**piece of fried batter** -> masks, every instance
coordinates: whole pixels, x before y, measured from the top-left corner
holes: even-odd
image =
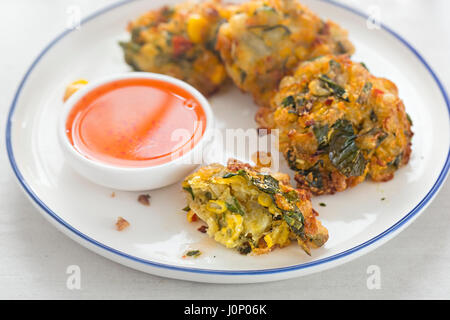
[[[242,4],[234,10],[229,20],[220,27],[218,37],[217,44],[228,73],[236,85],[242,90],[252,94],[257,104],[261,106],[268,106],[271,98],[283,76],[290,74],[300,61],[304,61],[321,55],[332,54],[352,54],[355,48],[347,38],[347,32],[331,21],[324,22],[315,14],[296,0],[254,0]]]
[[[228,9],[232,6],[223,6],[219,0],[212,0],[199,3],[191,1],[185,2],[172,6],[167,6],[148,12],[129,24],[128,28],[131,34],[131,41],[120,43],[124,50],[126,62],[136,70],[166,74],[188,82],[204,94],[209,95],[215,92],[227,78],[226,71],[220,60],[219,54],[215,51],[216,37],[220,24],[224,22],[228,15]]]
[[[328,230],[316,219],[317,213],[313,208],[310,201],[309,192],[292,188],[289,183],[289,176],[280,173],[274,174],[250,166],[234,160],[230,160],[227,167],[217,164],[202,167],[196,172],[186,178],[182,185],[186,193],[189,208],[188,217],[194,214],[208,225],[207,231],[208,235],[227,247],[236,249],[243,254],[260,254],[269,252],[276,247],[286,247],[292,240],[296,240],[306,253],[310,254],[310,249],[322,246],[328,240]]]
[[[295,177],[300,187],[309,189],[313,194],[329,194],[344,190],[361,182],[368,176],[374,181],[387,181],[392,179],[396,170],[408,163],[411,153],[412,123],[398,94],[397,87],[391,81],[371,75],[363,64],[351,61],[348,56],[325,56],[312,61],[302,63],[292,76],[285,77],[280,84],[279,91],[272,101],[272,108],[260,108],[256,116],[257,122],[263,127],[280,129],[280,148],[292,169],[297,172]]]

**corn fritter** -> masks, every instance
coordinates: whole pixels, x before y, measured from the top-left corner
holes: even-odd
[[[256,169],[247,164],[242,163],[235,160],[230,160],[227,167],[219,164],[214,164],[203,167],[186,178],[182,184],[188,202],[187,215],[188,221],[193,221],[193,215],[197,216],[208,225],[207,232],[209,236],[228,248],[233,248],[244,254],[260,254],[269,252],[276,247],[285,247],[294,239],[306,253],[310,254],[310,249],[322,246],[328,240],[328,230],[316,219],[317,213],[312,207],[309,192],[292,188],[289,183],[289,176],[280,173],[272,174],[263,169]]]
[[[281,78],[286,75],[291,73],[298,63],[324,54],[352,54],[354,50],[352,43],[347,39],[347,32],[331,21],[323,21],[319,17],[297,1],[287,0],[252,0],[244,3],[234,9],[228,21],[220,26],[217,42],[217,47],[225,64],[228,73],[234,82],[242,91],[251,93],[256,103],[261,106],[268,106]]]
[[[121,43],[125,56],[125,61],[137,71],[142,71],[166,74],[188,82],[204,94],[209,95],[217,91],[227,78],[226,71],[215,48],[218,29],[228,16],[232,6],[223,6],[220,0],[211,0],[203,2],[197,2],[189,1],[147,12],[129,24],[128,29],[132,35],[130,41]]]
[[[363,64],[351,61],[347,55],[325,56],[312,61],[302,63],[292,76],[287,76],[281,81],[279,90],[272,102],[271,108],[260,108],[255,119],[262,127],[280,130],[280,149],[292,169],[296,171],[295,177],[299,187],[308,189],[314,194],[331,194],[359,184],[368,177],[374,181],[387,181],[393,178],[395,170],[408,163],[411,153],[412,123],[398,94],[397,86],[389,80],[373,76]]]

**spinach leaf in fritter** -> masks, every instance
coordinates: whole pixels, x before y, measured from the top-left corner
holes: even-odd
[[[292,203],[293,202],[299,201],[298,200],[298,195],[296,191],[295,190],[291,190],[291,191],[283,193],[283,195],[286,199],[287,201]]]
[[[327,87],[329,89],[338,97],[343,100],[347,102],[349,102],[348,94],[346,90],[328,77],[329,76],[324,75],[320,75],[319,78]]]
[[[313,127],[313,131],[315,136],[318,143],[318,150],[323,150],[327,147],[329,142],[328,140],[329,128],[328,124],[326,124],[322,126],[320,125],[316,125]]]
[[[280,29],[283,30],[285,35],[289,35],[291,34],[291,30],[286,26],[281,24],[276,24],[278,25],[271,25],[273,26],[267,25],[255,25],[247,27],[249,29],[260,29],[264,32],[268,32],[274,30]]]
[[[282,100],[281,105],[284,107],[294,107],[295,109],[295,101],[294,96],[290,95],[288,96]]]
[[[289,226],[292,231],[297,235],[302,237],[304,236],[303,232],[304,220],[303,216],[299,210],[297,211],[285,211],[283,214],[283,218]]]
[[[312,106],[312,104],[308,102],[309,101],[302,96],[299,96],[295,97],[292,95],[288,95],[290,96],[285,97],[281,102],[282,107],[291,109],[287,112],[290,113],[295,114],[299,116],[301,116],[307,113],[311,110]]]
[[[189,192],[192,197],[192,199],[195,199],[195,194],[194,196],[193,190],[191,186],[186,186],[188,187],[183,187],[184,190],[188,192]]]
[[[369,97],[373,84],[370,82],[366,82],[363,87],[359,96],[357,100],[357,103],[362,104],[364,104],[368,102]]]
[[[241,169],[236,172],[229,172],[225,174],[224,174],[222,178],[230,178],[234,176],[239,176],[237,175],[241,176],[246,177],[247,175],[245,171],[246,170]]]
[[[353,176],[361,176],[364,172],[366,165],[366,161],[361,151],[357,146],[355,141],[357,137],[355,133],[351,122],[345,119],[339,119],[332,127],[329,144],[329,158],[332,164],[343,174],[348,177]]]
[[[370,115],[370,120],[373,122],[377,122],[378,120],[378,118],[374,110],[372,108]]]
[[[285,151],[285,158],[288,163],[289,166],[291,170],[298,171],[297,164],[296,166],[296,161],[295,150],[294,150],[291,148],[290,148]]]
[[[406,115],[407,119],[411,126],[413,125],[413,122],[409,114],[407,112]]]
[[[361,65],[368,71],[369,71],[369,69],[365,63],[364,62],[360,62]]]
[[[197,257],[201,255],[201,251],[199,250],[190,250],[192,251],[188,251],[186,254],[186,256],[195,257]]]
[[[330,70],[335,72],[335,73],[339,72],[341,68],[341,64],[338,62],[332,59],[329,62]]]
[[[126,54],[127,52],[127,51],[131,53],[137,53],[140,51],[141,47],[141,45],[137,43],[130,41],[128,42],[119,42],[119,44],[125,52]]]
[[[243,211],[242,207],[237,199],[233,196],[232,199],[232,203],[226,203],[226,206],[228,210],[234,213],[237,213],[241,215],[244,215],[244,211]]]
[[[403,153],[400,153],[400,154],[396,156],[396,158],[392,161],[388,163],[388,166],[392,166],[396,169],[398,169],[398,168],[403,157]]]
[[[310,186],[314,188],[321,189],[323,188],[323,181],[322,174],[320,171],[320,167],[323,166],[323,160],[319,160],[311,167],[307,169],[301,170],[297,170],[301,175],[305,177],[306,181]]]
[[[271,194],[276,194],[279,190],[279,184],[278,180],[277,180],[270,175],[260,175],[260,176],[256,178],[252,178],[251,181],[257,188],[263,192]]]

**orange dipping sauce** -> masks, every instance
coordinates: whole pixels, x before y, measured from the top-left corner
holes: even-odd
[[[70,142],[78,152],[90,159],[117,166],[126,167],[145,167],[158,165],[166,163],[184,154],[193,148],[195,144],[204,133],[206,126],[206,117],[205,112],[198,101],[187,91],[173,84],[153,79],[136,78],[113,81],[95,88],[78,101],[69,113],[66,123],[66,132]]]

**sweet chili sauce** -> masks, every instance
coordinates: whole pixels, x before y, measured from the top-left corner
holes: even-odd
[[[66,123],[66,132],[70,142],[78,152],[90,159],[117,166],[126,167],[144,167],[158,165],[171,161],[174,156],[178,157],[193,148],[197,139],[203,135],[206,125],[206,115],[199,102],[187,91],[173,84],[153,79],[136,78],[119,80],[102,85],[89,92],[75,104],[68,116]]]

